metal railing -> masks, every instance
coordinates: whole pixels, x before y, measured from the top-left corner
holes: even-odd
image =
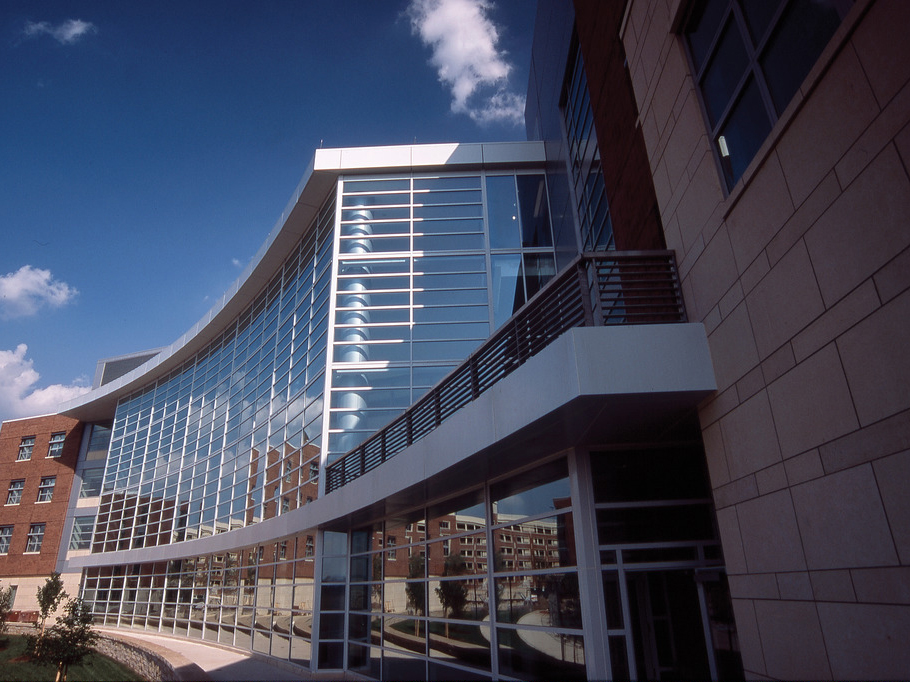
[[[545,286],[459,366],[397,418],[326,468],[326,492],[332,492],[370,471],[428,434],[448,418],[542,350],[569,329],[584,326],[622,325],[686,322],[686,315],[673,251],[614,251],[582,254]]]

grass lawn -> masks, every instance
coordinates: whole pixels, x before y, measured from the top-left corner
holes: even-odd
[[[40,665],[28,660],[25,636],[8,634],[0,638],[0,682],[53,682],[56,672],[56,666],[44,664]],[[98,682],[139,681],[143,679],[131,670],[112,660],[94,652],[84,659],[82,663],[70,667],[67,676],[68,682]]]

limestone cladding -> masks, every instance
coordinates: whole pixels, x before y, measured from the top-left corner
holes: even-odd
[[[910,23],[910,4],[901,0],[857,0],[738,183],[728,193],[718,171],[679,29],[690,3],[679,0],[632,0],[628,4],[622,36],[668,248],[676,250],[689,317],[706,324],[719,390],[699,408],[747,677],[832,679],[906,677],[910,657],[910,597],[910,507],[905,493],[910,475],[910,153],[910,43],[904,35]]]

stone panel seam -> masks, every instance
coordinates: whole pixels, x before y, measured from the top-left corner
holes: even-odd
[[[886,504],[881,492],[878,473],[873,463],[869,462],[864,465],[868,466],[871,471],[876,488],[876,492],[878,496],[878,501],[884,514],[887,527],[893,550],[895,555],[898,559],[898,563],[901,564],[901,553],[899,544],[895,536],[890,515]],[[851,582],[853,577],[851,571]]]
[[[910,449],[910,439],[904,438],[901,434],[906,432],[906,424],[902,423],[910,421],[910,410],[906,410],[873,423],[866,425],[823,444],[818,447],[823,467],[827,474],[851,468],[895,454]],[[851,446],[851,441],[855,441],[865,431],[867,436],[875,436],[877,432],[886,431],[894,427],[898,433],[897,437],[886,433],[887,443],[884,449],[874,452],[869,452],[862,443],[856,443]],[[857,458],[850,458],[848,463],[838,463],[838,450],[847,447],[854,451],[862,449],[866,453]]]

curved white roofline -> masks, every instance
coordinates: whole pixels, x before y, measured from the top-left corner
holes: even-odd
[[[177,368],[220,334],[227,324],[235,319],[271,279],[284,261],[288,252],[307,231],[338,177],[348,172],[359,174],[392,172],[397,170],[409,172],[433,170],[516,168],[526,165],[542,166],[545,161],[544,142],[506,142],[502,143],[457,143],[322,149],[318,150],[281,215],[258,251],[238,278],[209,311],[190,329],[148,361],[130,372],[79,397],[61,404],[60,413],[86,421],[109,419],[113,416],[118,400]]]

